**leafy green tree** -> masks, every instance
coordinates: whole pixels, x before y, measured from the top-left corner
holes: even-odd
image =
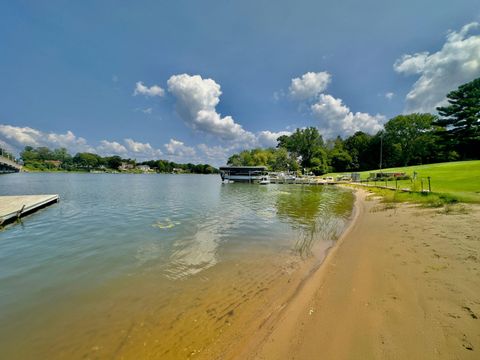
[[[235,154],[230,157],[227,162],[228,165],[237,166],[268,166],[272,163],[274,156],[274,149],[264,149],[256,148],[251,150],[242,150],[239,154]]]
[[[40,160],[54,160],[54,156],[51,150],[47,147],[39,147],[34,150],[37,152],[37,158]]]
[[[50,162],[58,160],[63,162],[66,159],[70,159],[71,157],[65,149],[57,149],[53,151],[46,147],[40,147],[34,148],[30,146],[26,146],[20,154],[22,160],[27,168],[42,170],[57,169],[58,165]]]
[[[244,150],[237,154],[232,155],[227,162],[228,165],[237,166],[266,166],[269,170],[278,171],[284,171],[288,170],[295,171],[299,168],[295,158],[291,156],[285,148],[277,148],[279,149],[270,148],[265,149],[257,148],[250,150]]]
[[[324,148],[318,147],[317,147],[314,152],[312,158],[310,159],[308,169],[314,173],[316,175],[322,175],[328,172],[329,172],[328,160],[328,156],[327,153]]]
[[[254,149],[252,152],[252,161],[255,167],[256,166],[260,166],[262,165],[267,166],[272,162],[274,158],[273,151],[270,149]]]
[[[251,151],[247,150],[244,150],[239,153],[232,156],[228,159],[227,164],[234,166],[253,166],[253,161]]]
[[[121,166],[122,162],[121,156],[115,155],[113,156],[112,156],[104,158],[105,163],[108,168],[116,170],[117,169]]]
[[[333,148],[329,151],[328,155],[329,159],[329,163],[333,171],[338,172],[343,172],[352,169],[352,158],[350,154],[345,150],[343,140],[339,137],[336,138],[333,144]]]
[[[333,171],[338,172],[343,172],[347,171],[352,169],[351,168],[352,158],[348,152],[343,149],[334,149],[330,154],[330,167],[331,165]]]
[[[350,164],[352,170],[363,170],[375,168],[377,164],[376,157],[372,152],[372,142],[373,136],[364,132],[358,131],[353,135],[347,138],[344,142],[344,146],[345,150],[349,153],[352,159],[351,166]],[[375,161],[372,160],[375,158]]]
[[[278,138],[278,143],[277,147],[282,147],[286,149],[295,156],[301,159],[300,161],[301,167],[311,169],[315,168],[317,172],[322,172],[327,166],[327,159],[324,147],[324,143],[321,135],[315,127],[311,127],[303,129],[297,129],[291,136],[282,136]]]
[[[455,147],[464,159],[476,159],[480,158],[480,77],[470,82],[462,85],[455,90],[447,94],[447,98],[450,105],[442,107],[436,107],[441,119],[437,121],[437,124],[446,128],[445,136],[445,140]]]
[[[53,157],[53,160],[63,161],[62,162],[68,161],[73,157],[67,152],[69,151],[65,148],[57,148],[59,149],[54,149],[52,153]]]
[[[22,152],[21,151],[20,156],[25,165],[26,164],[27,164],[38,160],[38,156],[37,152],[35,152],[33,147],[29,146],[26,146]]]
[[[240,154],[235,154],[231,156],[230,156],[228,160],[227,159],[227,164],[233,166],[241,166],[241,161]]]
[[[77,153],[74,157],[72,162],[76,165],[81,168],[89,169],[93,169],[97,167],[102,164],[103,161],[99,155],[91,153]]]
[[[157,166],[156,166],[158,170],[158,172],[162,172],[160,173],[166,172],[166,169],[165,162],[160,160],[158,161],[157,162]]]
[[[275,151],[274,150],[274,155],[272,160],[270,164],[269,164],[272,170],[277,171],[281,171],[290,170],[291,163],[291,159],[289,156],[288,151],[284,148],[280,148]]]
[[[396,116],[388,121],[385,125],[385,135],[383,140],[385,147],[388,156],[388,150],[394,151],[391,155],[390,160],[394,160],[394,165],[399,165],[404,166],[428,162],[435,147],[436,133],[436,127],[434,124],[437,119],[434,115],[426,113],[422,114],[418,113]],[[389,159],[387,155],[385,158],[388,162]]]

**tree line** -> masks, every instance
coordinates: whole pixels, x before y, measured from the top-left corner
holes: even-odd
[[[160,173],[170,173],[175,172],[205,174],[210,174],[217,173],[219,170],[208,164],[183,164],[172,162],[165,160],[154,160],[137,163],[135,159],[124,159],[117,155],[103,157],[97,154],[85,152],[78,153],[73,156],[64,148],[60,148],[51,150],[47,147],[40,147],[34,148],[30,146],[26,146],[20,155],[25,167],[32,170],[47,171],[63,170],[64,171],[89,171],[93,170],[118,171],[122,166],[126,171],[135,172],[136,167],[140,165],[147,165],[154,171]]]
[[[346,138],[339,137],[325,141],[319,131],[314,127],[299,129],[289,136],[285,135],[277,138],[277,148],[245,150],[228,158],[228,165],[242,166],[254,166],[263,165],[274,171],[289,171],[306,170],[319,175],[331,172],[360,171],[382,168],[414,165],[461,160],[480,159],[480,77],[447,94],[448,105],[437,108],[438,115],[426,113],[416,113],[396,116],[388,121],[382,130],[373,135],[360,131]]]

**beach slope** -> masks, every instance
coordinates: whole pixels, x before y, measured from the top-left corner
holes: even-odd
[[[387,206],[374,199],[369,199],[366,191],[358,190],[356,219],[319,269],[285,308],[274,323],[259,329],[254,342],[245,345],[246,353],[240,353],[242,358],[265,359],[479,359],[480,352],[480,209],[478,205],[446,210],[420,208],[406,204]]]

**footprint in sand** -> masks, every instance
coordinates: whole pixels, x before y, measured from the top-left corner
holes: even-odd
[[[472,311],[470,307],[466,306],[462,306],[462,309],[466,311],[470,316],[473,319],[478,319],[478,316]]]
[[[462,318],[461,317],[461,316],[456,314],[450,313],[445,314],[449,317],[456,319]]]
[[[464,333],[462,340],[462,346],[466,349],[470,351],[472,351],[474,350],[473,346],[469,340],[468,342],[468,340],[465,334]]]
[[[477,257],[474,255],[472,254],[468,256],[464,259],[467,260],[477,262],[479,262]]]

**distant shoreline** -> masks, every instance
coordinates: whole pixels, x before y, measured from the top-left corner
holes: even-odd
[[[178,173],[156,172],[134,172],[122,171],[114,172],[104,171],[106,172],[100,171],[77,171],[79,170],[71,171],[67,171],[61,170],[55,171],[33,170],[29,170],[25,171],[21,171],[16,173],[49,173],[70,174],[68,173],[77,174],[112,174],[116,175],[123,174],[146,175],[204,175],[212,175],[219,176],[219,174],[214,174],[192,173]],[[15,172],[10,173],[4,173],[7,174],[15,174]]]

